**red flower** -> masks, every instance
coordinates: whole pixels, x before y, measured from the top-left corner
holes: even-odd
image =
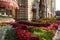
[[[20,40],[29,40],[31,36],[31,33],[29,31],[20,29],[17,28],[17,36],[19,39]]]

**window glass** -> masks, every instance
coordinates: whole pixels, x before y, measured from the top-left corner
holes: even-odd
[[[0,17],[13,17],[12,14],[12,10],[8,10],[2,9],[0,7]]]

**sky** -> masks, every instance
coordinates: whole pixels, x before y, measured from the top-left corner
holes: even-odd
[[[60,10],[60,0],[56,0],[56,11],[59,10]]]

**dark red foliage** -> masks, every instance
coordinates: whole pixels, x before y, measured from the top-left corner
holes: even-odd
[[[26,25],[22,25],[21,29],[26,30],[27,26],[26,28]]]
[[[60,23],[60,22],[55,22],[59,25]]]
[[[54,26],[57,31],[59,24],[55,23]]]
[[[39,40],[39,38],[34,36],[32,36],[31,32],[27,31],[29,30],[24,30],[18,27],[16,27],[16,30],[17,36],[19,39],[20,40]],[[22,27],[23,29],[23,26]]]
[[[32,36],[30,40],[39,40],[39,37]]]
[[[47,23],[46,23],[41,25],[45,27],[47,27],[51,25]]]

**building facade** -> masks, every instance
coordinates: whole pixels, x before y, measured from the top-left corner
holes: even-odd
[[[20,9],[18,11],[17,15],[17,19],[22,20],[30,20],[28,21],[33,20],[34,20],[42,18],[51,18],[55,16],[55,0],[18,0],[18,2]]]
[[[39,9],[39,18],[44,18],[45,16],[45,2],[46,4],[45,0],[40,0]]]
[[[42,18],[50,18],[55,17],[55,1],[57,0],[40,0],[40,2],[39,9],[40,7],[39,12],[39,17]]]
[[[40,0],[34,0],[32,7],[33,17],[32,21],[33,20],[35,20],[39,19],[39,6]]]
[[[17,19],[20,20],[27,20],[28,18],[28,0],[18,0],[19,9],[17,15]]]
[[[37,19],[37,18],[39,14],[38,15],[39,11],[39,3],[38,5],[39,1],[37,0],[18,0],[18,3],[20,8],[17,15],[17,19],[22,20],[30,20]]]
[[[55,15],[55,0],[45,0],[45,17],[50,18],[54,17],[53,18],[56,16]]]

